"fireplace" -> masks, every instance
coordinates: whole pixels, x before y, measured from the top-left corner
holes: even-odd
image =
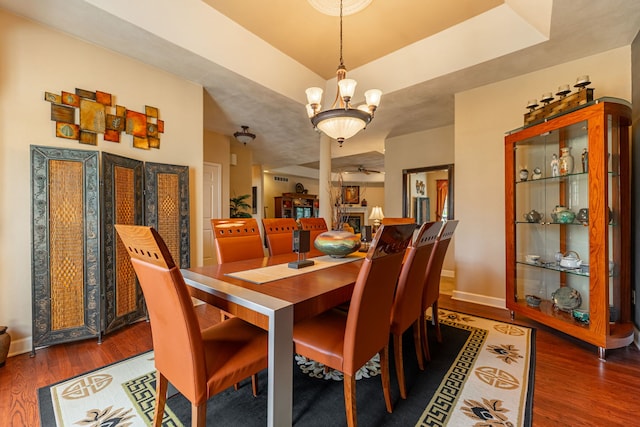
[[[364,224],[364,213],[348,213],[345,218],[344,222],[348,224],[354,229],[354,233],[358,234],[359,233],[361,232],[361,227],[366,224]]]
[[[344,222],[348,223],[354,229],[354,233],[359,234],[363,225],[368,225],[366,213],[367,213],[367,207],[349,207],[345,209],[345,217]]]

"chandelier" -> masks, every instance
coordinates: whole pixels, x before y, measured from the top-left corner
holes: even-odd
[[[382,92],[377,89],[371,89],[365,92],[366,103],[355,108],[351,104],[351,100],[354,94],[357,83],[354,79],[346,79],[347,70],[343,62],[343,37],[342,33],[343,1],[340,0],[340,64],[337,70],[337,91],[336,98],[330,109],[320,112],[323,90],[317,87],[313,87],[306,89],[308,103],[306,106],[308,115],[314,127],[333,139],[337,140],[340,146],[347,139],[355,135],[367,125],[374,118],[374,113],[380,102]]]
[[[248,131],[249,127],[243,125],[242,127],[241,125],[242,131],[238,131],[233,134],[233,135],[237,141],[241,142],[245,145],[249,142],[253,141],[256,137],[256,135],[255,134]]]

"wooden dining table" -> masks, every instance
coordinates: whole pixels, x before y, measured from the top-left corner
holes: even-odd
[[[342,263],[314,271],[300,269],[295,276],[277,279],[264,283],[256,283],[229,276],[232,274],[274,265],[287,264],[297,259],[297,254],[293,253],[207,266],[183,269],[182,273],[191,295],[268,331],[268,401],[267,426],[292,426],[293,352],[293,326],[294,322],[316,315],[350,300],[355,282],[365,254],[360,252],[350,256],[358,258],[354,261]]]

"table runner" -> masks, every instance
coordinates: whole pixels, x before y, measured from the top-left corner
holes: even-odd
[[[308,258],[314,261],[314,265],[298,269],[288,267],[288,264],[280,264],[248,270],[224,274],[227,276],[243,280],[257,284],[262,284],[273,281],[291,277],[335,266],[342,264],[359,260],[365,257],[366,253],[357,252],[342,258],[333,258],[327,255],[312,258]]]

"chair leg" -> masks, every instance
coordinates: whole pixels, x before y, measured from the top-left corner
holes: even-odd
[[[153,427],[161,427],[167,395],[168,387],[168,379],[157,370],[157,377],[155,411],[153,422]]]
[[[253,374],[251,377],[252,383],[252,392],[254,397],[257,397],[258,391],[258,379],[257,374]]]
[[[393,341],[396,373],[400,392],[401,399],[406,399],[406,390],[404,373],[403,360],[402,335],[393,334]]]
[[[436,336],[438,343],[442,343],[442,338],[439,319],[438,318],[438,302],[437,300],[433,303],[432,308],[432,316],[433,320],[436,330]]]
[[[428,340],[427,333],[427,326],[426,317],[423,311],[420,318],[420,328],[421,342],[423,354],[426,361],[430,361],[431,360],[430,356]]]
[[[388,413],[392,413],[393,408],[392,408],[390,388],[389,361],[389,356],[388,345],[384,346],[380,353],[381,377],[386,407]]]
[[[355,376],[348,375],[344,372],[344,391],[345,407],[347,423],[348,427],[357,427],[356,402],[356,383]]]
[[[420,370],[424,370],[424,364],[422,352],[422,347],[420,337],[420,323],[419,318],[413,325],[413,333],[414,343],[418,365]]]
[[[192,427],[206,427],[206,405],[207,407],[206,401],[200,405],[192,404]]]

